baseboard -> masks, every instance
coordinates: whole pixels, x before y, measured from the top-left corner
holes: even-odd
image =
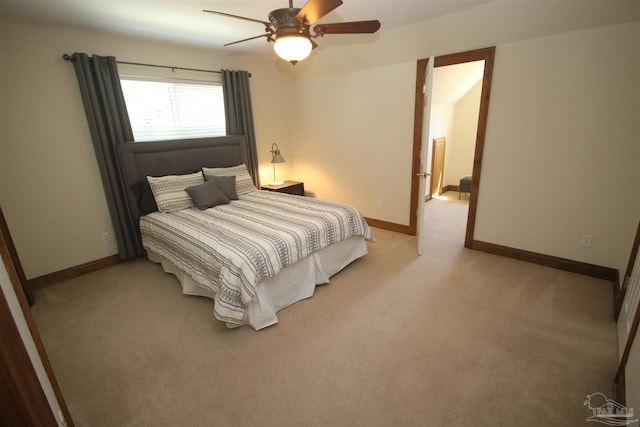
[[[412,234],[408,226],[389,222],[370,218],[365,218],[365,219],[369,226],[378,228],[410,235]]]
[[[470,249],[506,257],[588,276],[612,282],[614,298],[614,313],[619,295],[619,272],[615,269],[561,258],[480,241],[473,240]],[[27,287],[32,290],[38,289],[74,278],[95,271],[115,265],[123,261],[117,254],[36,278],[27,280]],[[364,218],[370,226],[404,234],[411,234],[408,226],[370,218]]]
[[[60,271],[49,274],[32,279],[27,280],[27,286],[29,290],[34,290],[72,279],[91,272],[115,265],[123,261],[116,255],[104,258]],[[405,234],[411,234],[408,226],[402,225],[380,220],[365,218],[367,222],[370,226],[388,230]]]
[[[611,268],[561,258],[513,248],[496,244],[475,240],[473,240],[470,249],[502,256],[549,267],[584,275],[612,282],[614,290],[614,296],[617,296],[619,288],[618,282],[619,278],[618,270]],[[365,218],[367,222],[370,226],[401,233],[408,234],[408,226],[393,223],[370,218]]]
[[[614,297],[614,311],[617,304],[619,285],[619,273],[617,269],[610,268],[566,259],[537,253],[485,242],[473,240],[470,249],[502,256],[571,272],[612,282]]]
[[[34,290],[38,289],[68,280],[95,271],[118,264],[123,261],[118,255],[115,255],[93,261],[77,266],[35,278],[27,280],[27,285],[29,289]]]

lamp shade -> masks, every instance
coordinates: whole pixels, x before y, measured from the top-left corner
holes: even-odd
[[[283,163],[287,161],[282,157],[279,149],[277,145],[278,144],[272,143],[272,148],[270,152],[272,153],[272,158],[271,163]]]
[[[285,161],[285,160],[279,153],[274,155],[271,161],[271,163],[284,163]]]
[[[281,58],[294,64],[308,57],[312,49],[312,44],[308,37],[296,34],[290,35],[289,34],[278,36],[275,42],[274,49],[277,55]]]
[[[281,156],[280,151],[276,143],[273,143],[272,146],[271,150],[272,158],[271,162],[273,167],[273,174],[274,180],[269,184],[274,185],[282,185],[284,181],[277,181],[276,179],[276,175],[275,164],[278,163],[284,163],[285,159]]]

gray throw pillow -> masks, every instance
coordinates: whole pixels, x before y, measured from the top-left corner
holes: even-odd
[[[250,175],[249,174],[246,165],[240,163],[240,165],[231,167],[221,168],[213,168],[203,167],[202,170],[205,176],[236,176],[236,191],[238,195],[248,194],[257,190]]]
[[[202,184],[186,188],[185,190],[189,195],[193,201],[193,202],[201,211],[215,206],[229,203],[230,201],[225,195],[215,180],[209,180]]]
[[[237,193],[236,186],[236,176],[217,176],[205,175],[205,181],[215,181],[226,197],[230,200],[239,200]]]

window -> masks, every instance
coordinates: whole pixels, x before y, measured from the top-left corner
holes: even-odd
[[[135,142],[143,141],[221,136],[226,135],[223,91],[220,83],[213,82],[130,77],[121,77],[121,83],[134,136]]]

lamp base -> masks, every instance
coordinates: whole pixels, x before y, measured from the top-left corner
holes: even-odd
[[[275,186],[280,185],[281,185],[285,182],[281,181],[276,181],[272,182],[269,185]]]

